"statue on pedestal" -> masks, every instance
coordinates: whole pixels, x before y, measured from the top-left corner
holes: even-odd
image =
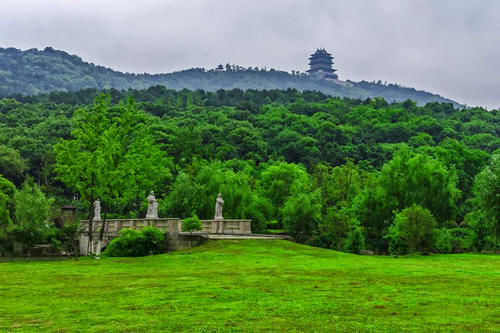
[[[222,210],[223,204],[224,206],[224,201],[221,196],[221,192],[220,194],[219,192],[216,200],[215,211],[215,215],[214,219],[217,220],[223,220]]]
[[[97,221],[95,222],[101,221],[101,207],[99,198],[97,198],[94,202],[93,204],[94,208],[94,212],[93,221]]]
[[[154,195],[154,191],[151,191],[149,196],[147,197],[148,203],[148,207],[146,217],[146,219],[157,219],[158,217],[158,204],[156,199]]]

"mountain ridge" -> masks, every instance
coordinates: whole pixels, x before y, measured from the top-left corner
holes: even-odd
[[[208,91],[238,88],[245,90],[249,89],[266,90],[276,89],[285,90],[291,88],[300,91],[319,91],[330,96],[362,99],[380,97],[389,102],[399,102],[411,99],[422,105],[431,102],[451,103],[456,107],[463,107],[463,105],[453,100],[425,91],[399,85],[363,81],[357,82],[315,78],[306,74],[293,71],[291,73],[274,69],[245,68],[228,64],[220,70],[214,69],[194,68],[159,74],[121,72],[107,67],[84,61],[81,57],[48,47],[42,50],[34,48],[23,51],[12,47],[8,48],[0,48],[0,97],[6,97],[18,94],[29,95],[48,93],[54,91],[75,91],[87,88],[104,89],[145,89],[152,86],[161,85],[177,90],[187,89],[192,90],[202,89]]]

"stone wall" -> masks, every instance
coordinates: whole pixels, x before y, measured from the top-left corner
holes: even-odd
[[[197,246],[207,241],[206,235],[193,233],[195,234],[181,233],[183,234],[172,234],[168,233],[165,238],[166,242],[166,249],[168,252],[182,250]]]

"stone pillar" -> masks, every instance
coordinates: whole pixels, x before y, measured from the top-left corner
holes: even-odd
[[[168,224],[167,231],[169,234],[178,233],[181,231],[181,221],[176,219],[171,219],[173,220],[168,220]]]
[[[82,233],[80,236],[79,241],[79,245],[80,255],[86,256],[87,254],[88,256],[88,250],[89,240],[88,236],[87,236]]]
[[[219,220],[218,223],[219,226],[218,231],[219,234],[224,234],[225,225],[225,221],[221,220]]]
[[[251,221],[249,220],[244,220],[239,222],[239,232],[242,234],[251,234]]]

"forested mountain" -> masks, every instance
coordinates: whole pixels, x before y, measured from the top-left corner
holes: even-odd
[[[244,68],[233,65],[222,66],[218,69],[206,70],[202,68],[196,68],[165,74],[140,74],[124,73],[83,61],[80,57],[47,47],[43,50],[32,49],[24,51],[13,48],[0,48],[0,98],[17,94],[29,95],[56,91],[75,91],[86,88],[105,89],[114,88],[120,90],[132,88],[141,89],[156,85],[164,85],[169,88],[179,90],[183,89],[212,91],[237,88],[245,90],[250,89],[268,90],[275,89],[296,89],[300,91],[319,91],[331,96],[346,97],[360,99],[382,97],[389,102],[396,101],[415,100],[419,106],[431,102],[450,102],[459,107],[458,103],[435,94],[400,86],[396,84],[384,84],[380,82],[360,82],[329,80],[314,78],[304,73],[295,72],[291,73],[272,69]]]
[[[85,213],[93,200],[82,194],[89,187],[78,174],[94,168],[103,181],[110,179],[119,190],[109,191],[96,187],[103,206],[108,210],[108,217],[144,217],[147,193],[153,188],[158,199],[161,216],[212,218],[215,194],[222,191],[225,202],[225,218],[251,218],[253,232],[265,232],[267,228],[284,228],[298,241],[320,246],[354,252],[365,246],[381,253],[402,253],[420,251],[456,252],[498,247],[500,238],[500,220],[497,202],[500,174],[500,111],[475,108],[455,109],[451,103],[429,103],[421,107],[410,101],[390,104],[380,98],[365,100],[333,98],[318,92],[300,92],[296,90],[221,90],[214,92],[165,89],[162,85],[142,90],[106,90],[104,95],[94,89],[71,92],[60,92],[0,100],[0,175],[0,237],[16,229],[17,207],[12,197],[16,187],[27,193],[17,197],[20,202],[32,192],[29,186],[38,186],[59,205],[71,203],[78,192],[81,196],[80,207]]]

